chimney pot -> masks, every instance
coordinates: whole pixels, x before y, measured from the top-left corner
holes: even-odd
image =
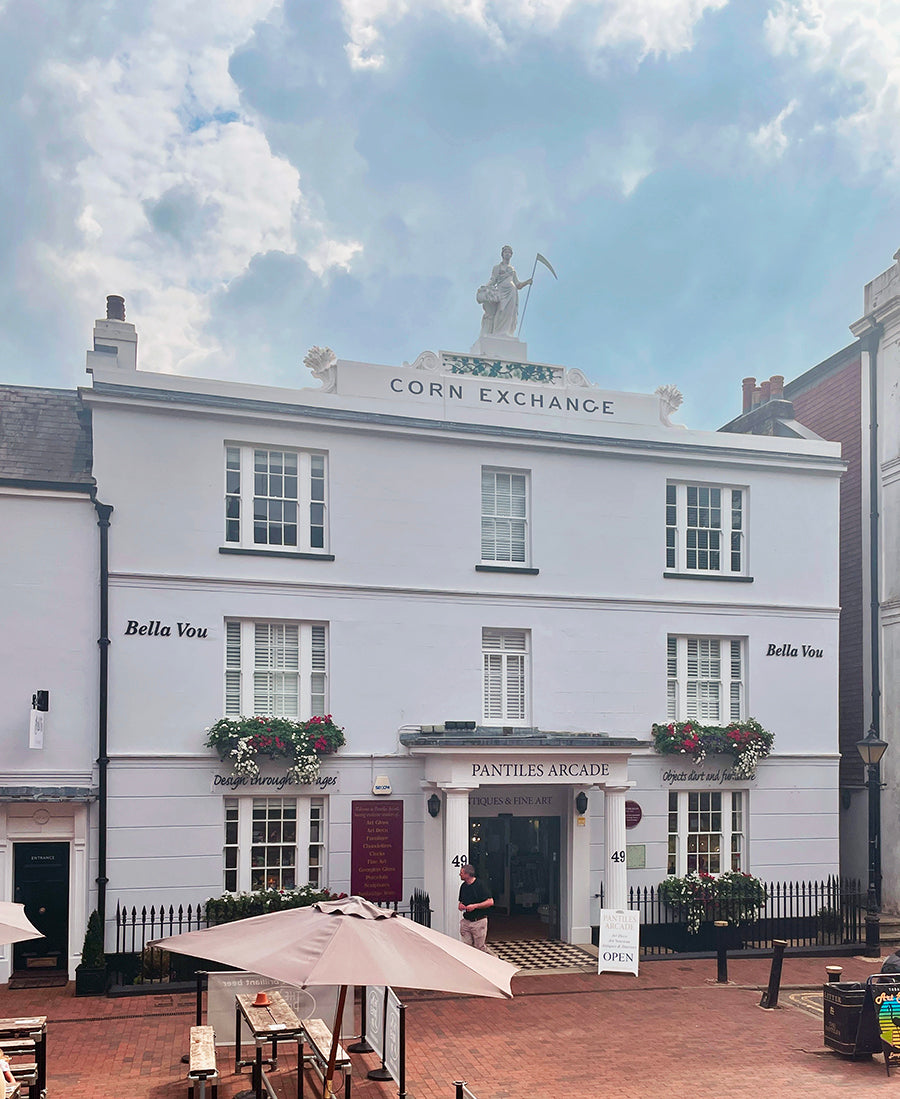
[[[761,402],[761,386],[754,386],[752,393],[752,408],[758,407]]]
[[[109,295],[107,298],[107,320],[125,321],[125,298],[119,295]]]
[[[760,403],[762,404],[767,403],[770,399],[770,381],[764,379],[760,384]]]
[[[743,389],[743,403],[742,412],[745,413],[751,410],[752,404],[752,395],[757,379],[748,377],[743,379],[742,385]]]
[[[770,381],[770,393],[771,399],[782,399],[783,397],[784,377],[779,375],[773,375]]]

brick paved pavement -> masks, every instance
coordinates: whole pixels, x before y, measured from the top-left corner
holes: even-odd
[[[573,973],[515,978],[513,1001],[459,998],[430,993],[407,993],[407,1091],[415,1099],[453,1099],[452,1080],[464,1077],[479,1099],[530,1099],[539,1095],[628,1099],[659,1094],[675,1097],[797,1097],[869,1096],[900,1085],[900,1068],[888,1080],[880,1057],[858,1063],[845,1060],[822,1046],[822,1020],[790,1002],[788,989],[822,984],[825,960],[786,958],[781,1005],[775,1012],[759,1009],[759,988],[767,982],[769,963],[766,959],[730,959],[728,987],[715,985],[715,960],[670,959],[643,963],[640,977]],[[0,991],[0,1015],[48,1014],[49,1099],[174,1099],[186,1095],[185,1067],[180,1061],[193,1017],[193,995],[164,993],[115,999],[74,997],[72,984],[65,989]],[[359,1099],[386,1099],[397,1094],[396,1086],[367,1081],[364,1073],[377,1063],[374,1055],[354,1057],[353,1094]],[[275,1078],[277,1099],[294,1099],[296,1060],[281,1057]],[[219,1097],[229,1099],[248,1086],[248,1077],[230,1074],[227,1046],[220,1055],[223,1077]],[[879,968],[879,962],[841,958],[845,979],[861,979]],[[318,1081],[309,1076],[307,1095],[321,1095]]]

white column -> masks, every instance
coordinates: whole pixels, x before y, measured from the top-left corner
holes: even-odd
[[[457,938],[459,924],[458,895],[461,882],[459,876],[460,865],[469,859],[469,789],[445,789],[444,794],[444,923],[443,932]]]
[[[565,921],[562,927],[563,938],[572,943],[591,943],[591,851],[592,811],[599,802],[596,791],[588,787],[572,787],[568,792],[567,802],[568,806],[567,847],[569,857],[565,881]],[[575,807],[575,798],[582,789],[588,795],[589,805],[584,818],[580,818]],[[579,825],[579,819],[583,819],[585,824]]]
[[[627,879],[625,853],[626,849],[625,806],[626,795],[631,786],[607,787],[605,789],[605,847],[606,863],[605,874],[604,907],[610,909],[627,909]]]

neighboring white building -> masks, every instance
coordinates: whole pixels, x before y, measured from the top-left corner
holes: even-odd
[[[96,801],[100,782],[93,764],[98,755],[99,602],[98,585],[101,534],[97,519],[109,509],[96,502],[91,466],[90,420],[75,392],[0,385],[0,615],[3,619],[0,670],[0,736],[4,750],[0,771],[0,897],[19,900],[47,938],[0,948],[0,974],[5,980],[12,968],[72,971],[79,958],[89,903],[97,875]]]
[[[691,431],[670,422],[666,397],[605,391],[565,368],[502,358],[430,352],[400,367],[309,357],[320,383],[289,390],[137,371],[133,326],[109,318],[96,328],[92,386],[80,391],[93,423],[93,469],[101,498],[115,506],[109,548],[109,764],[107,906],[197,902],[234,887],[314,881],[345,892],[364,853],[353,835],[354,803],[402,804],[402,898],[421,886],[430,894],[436,926],[455,934],[459,860],[473,856],[491,876],[498,907],[537,915],[564,940],[589,942],[601,883],[609,906],[625,906],[627,885],[656,885],[669,871],[746,869],[767,879],[821,878],[838,870],[837,626],[839,446],[830,443]],[[262,783],[233,785],[228,768],[204,744],[207,728],[223,714],[276,711],[300,717],[327,711],[345,728],[346,747],[323,762],[320,783],[311,788],[283,784],[284,769],[269,763]],[[721,757],[698,764],[652,750],[651,724],[693,715],[712,725],[752,715],[776,735],[774,751],[752,780],[736,780]]]

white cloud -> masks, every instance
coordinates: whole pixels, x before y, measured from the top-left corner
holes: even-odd
[[[796,110],[797,100],[791,100],[773,119],[759,127],[757,131],[749,136],[748,140],[751,147],[763,158],[769,160],[779,159],[787,149],[789,142],[784,130],[784,122]]]
[[[900,120],[900,7],[895,0],[781,0],[766,16],[766,35],[771,49],[775,55],[795,58],[832,94],[835,119],[828,127],[851,144],[863,168],[882,166],[896,172],[900,165],[896,136]]]
[[[591,46],[597,51],[615,48],[627,48],[634,51],[639,59],[651,54],[673,54],[692,48],[694,28],[706,13],[725,7],[729,0],[415,0],[340,0],[348,36],[347,53],[354,68],[380,68],[385,60],[383,36],[387,29],[414,15],[420,18],[430,11],[468,22],[501,47],[510,36],[524,33],[544,34],[557,29],[567,19],[577,17],[590,27]]]
[[[312,217],[301,190],[299,172],[287,159],[274,153],[257,117],[245,107],[227,66],[236,48],[248,39],[259,21],[277,17],[278,0],[222,0],[212,7],[194,0],[152,0],[141,28],[120,38],[111,56],[83,61],[55,60],[44,65],[27,108],[38,112],[48,101],[61,117],[58,125],[81,139],[72,161],[72,142],[45,152],[44,171],[75,189],[77,240],[48,236],[37,249],[24,278],[53,279],[59,289],[96,315],[107,292],[124,293],[142,323],[141,365],[154,370],[181,371],[217,349],[205,329],[212,295],[246,270],[254,257],[274,251],[301,255],[319,275],[332,266],[346,267],[360,245],[330,239],[324,226]]]
[[[618,145],[611,142],[605,133],[594,133],[587,136],[583,155],[570,171],[567,178],[567,193],[571,199],[578,201],[598,187],[602,190],[613,190],[628,199],[654,170],[656,153],[654,146],[642,135],[635,133]]]

